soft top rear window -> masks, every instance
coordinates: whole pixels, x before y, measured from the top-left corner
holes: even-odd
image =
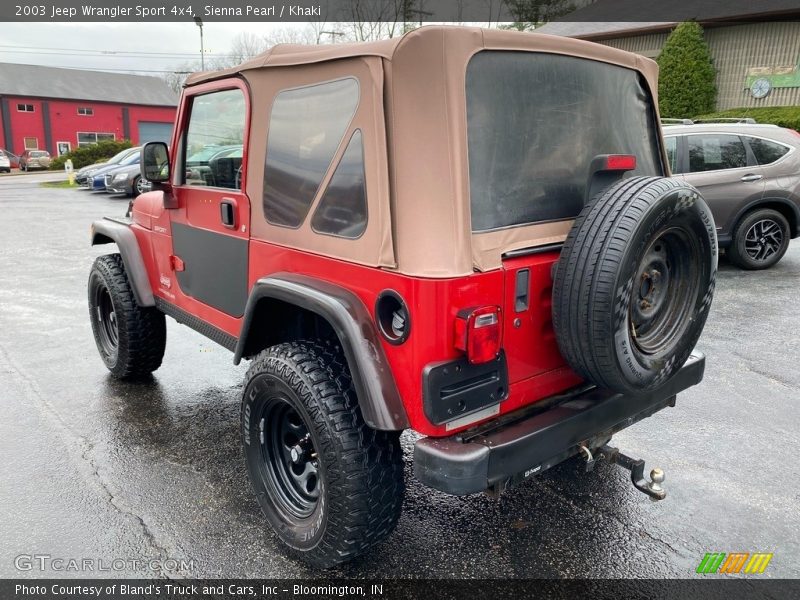
[[[481,51],[472,58],[467,68],[466,89],[472,230],[476,232],[575,217],[582,209],[590,162],[597,154],[635,154],[637,161],[636,175],[663,175],[652,100],[639,73],[620,66],[557,54],[505,51]]]

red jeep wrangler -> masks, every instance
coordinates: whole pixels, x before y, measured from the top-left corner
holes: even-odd
[[[100,354],[113,375],[123,379],[150,373],[161,365],[166,339],[165,314],[251,361],[242,397],[241,436],[252,486],[268,521],[284,544],[316,566],[330,566],[365,552],[392,531],[400,514],[404,489],[400,433],[409,428],[424,436],[414,444],[414,473],[425,484],[451,494],[499,491],[579,453],[593,465],[597,455],[631,469],[634,485],[655,499],[664,497],[659,471],[644,479],[644,461],[630,459],[606,445],[614,433],[674,403],[677,393],[701,381],[705,358],[692,352],[710,308],[717,263],[717,243],[712,215],[694,188],[669,176],[656,106],[657,66],[648,59],[600,45],[556,37],[471,28],[429,26],[389,41],[328,46],[281,45],[233,69],[193,75],[183,93],[171,147],[151,142],[142,149],[143,172],[155,189],[135,199],[129,218],[107,218],[93,223],[92,244],[116,243],[120,252],[96,259],[88,284],[91,321]]]

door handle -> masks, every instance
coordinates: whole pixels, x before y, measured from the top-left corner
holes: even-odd
[[[236,201],[229,198],[223,198],[220,203],[220,215],[222,224],[229,229],[236,229]]]
[[[759,174],[749,174],[742,177],[741,176],[741,181],[746,182],[751,182],[760,180],[763,176]]]

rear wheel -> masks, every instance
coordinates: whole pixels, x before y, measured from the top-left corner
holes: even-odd
[[[713,294],[717,264],[717,243],[713,216],[699,193],[691,186],[679,180],[654,177],[633,177],[616,183],[590,201],[576,219],[562,250],[556,269],[553,291],[553,323],[560,350],[567,361],[577,373],[599,386],[619,392],[629,393],[656,388],[670,378],[688,358],[703,329]]]
[[[314,342],[297,342],[278,345],[263,352],[256,358],[247,374],[242,406],[242,434],[245,458],[251,482],[261,508],[275,533],[292,553],[314,566],[327,568],[364,553],[387,536],[394,528],[400,515],[404,491],[402,454],[397,433],[371,430],[364,422],[353,390],[347,366],[339,349]]]
[[[154,308],[139,306],[136,302],[119,253],[97,257],[90,273],[88,285],[88,295],[90,318],[97,347],[103,361],[114,376],[121,379],[137,377],[151,373],[161,365],[166,343],[166,326],[164,314]]]
[[[787,251],[790,240],[790,227],[786,218],[779,211],[764,208],[755,210],[745,215],[737,225],[734,231],[733,241],[728,250],[728,256],[733,263],[743,269],[754,270],[766,269],[777,263]]]

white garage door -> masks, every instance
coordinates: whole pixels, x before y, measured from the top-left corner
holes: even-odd
[[[141,121],[138,123],[139,143],[142,144],[153,141],[161,141],[167,143],[171,142],[170,141],[172,130],[172,123],[154,122],[147,122]]]

